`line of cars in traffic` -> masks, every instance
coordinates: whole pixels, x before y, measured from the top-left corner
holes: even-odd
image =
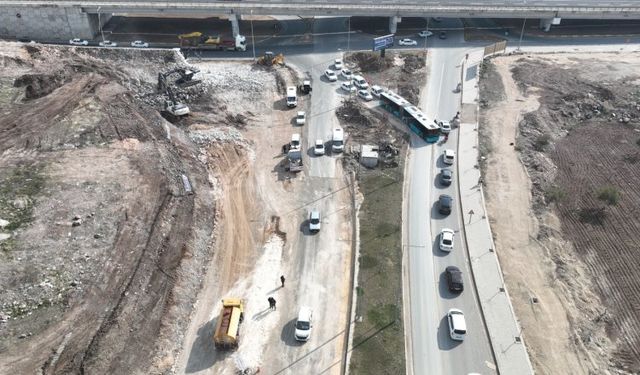
[[[89,41],[78,38],[76,38],[69,40],[69,45],[82,46],[89,46]],[[130,46],[136,48],[149,48],[149,43],[139,40],[137,40],[130,43]],[[97,44],[102,47],[117,47],[118,43],[108,40],[103,40]]]

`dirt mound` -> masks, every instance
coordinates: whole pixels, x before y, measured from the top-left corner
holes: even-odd
[[[381,57],[379,52],[374,52],[368,51],[366,52],[357,52],[347,55],[346,61],[356,64],[361,72],[365,73],[380,72],[392,67],[394,63],[394,59],[392,54],[388,54],[383,58]]]
[[[69,81],[69,77],[64,72],[60,71],[53,74],[26,74],[19,77],[14,81],[14,87],[25,87],[25,98],[27,100],[40,98],[47,95],[64,84],[64,83]]]
[[[207,169],[197,159],[198,149],[185,135],[162,119],[155,108],[150,108],[136,98],[145,87],[134,74],[152,76],[167,66],[158,65],[132,73],[121,70],[114,61],[82,56],[69,49],[40,47],[29,52],[34,57],[32,71],[13,75],[10,69],[0,71],[0,79],[15,79],[30,100],[4,107],[4,119],[0,124],[0,170],[0,218],[2,223],[0,246],[0,354],[0,373],[144,373],[169,371],[176,346],[180,345],[183,331],[204,271],[200,262],[211,255],[210,242],[216,208]],[[64,69],[52,66],[52,56]],[[186,191],[184,178],[189,181],[192,191]],[[140,53],[140,65],[149,64]],[[11,229],[6,238],[4,228]]]

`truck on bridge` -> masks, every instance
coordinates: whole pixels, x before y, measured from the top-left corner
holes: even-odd
[[[246,51],[246,37],[238,34],[236,37],[231,39],[219,36],[213,36],[205,35],[200,32],[193,32],[191,33],[178,35],[181,47],[186,48],[194,48],[208,50],[221,50],[242,51]]]

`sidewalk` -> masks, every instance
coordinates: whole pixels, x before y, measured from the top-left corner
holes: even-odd
[[[458,159],[459,192],[463,215],[464,228],[471,266],[483,315],[496,361],[498,372],[505,375],[516,374],[521,375],[534,373],[521,334],[521,329],[517,321],[503,280],[498,258],[496,254],[486,210],[478,165],[478,89],[477,85],[479,65],[483,57],[483,49],[470,53],[463,66],[462,121],[459,130]]]

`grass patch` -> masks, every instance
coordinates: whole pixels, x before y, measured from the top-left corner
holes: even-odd
[[[33,166],[20,166],[6,172],[0,181],[0,218],[9,221],[9,223],[4,230],[11,231],[21,228],[33,220],[33,207],[35,203],[35,199],[40,193],[44,185],[45,180],[40,168]]]
[[[620,198],[620,194],[619,190],[611,186],[607,186],[609,187],[604,187],[598,190],[597,195],[598,199],[610,205],[617,205]]]
[[[352,357],[350,364],[350,372],[357,375],[374,374],[401,374],[405,372],[404,331],[402,316],[402,281],[401,266],[402,262],[401,231],[402,197],[403,161],[398,167],[381,170],[372,170],[362,175],[359,183],[364,199],[360,212],[360,268],[356,288],[358,299],[355,314],[363,319],[355,325]]]
[[[550,186],[545,192],[545,197],[548,202],[556,202],[563,201],[567,196],[566,192],[557,186]]]

